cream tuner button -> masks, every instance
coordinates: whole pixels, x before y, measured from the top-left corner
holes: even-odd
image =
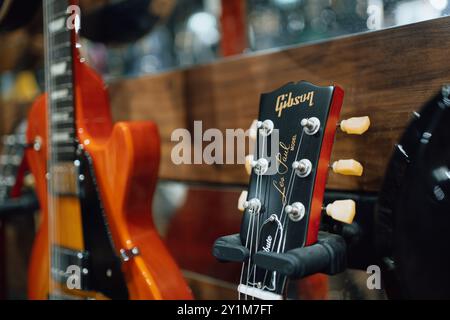
[[[334,173],[340,174],[342,175],[361,176],[363,172],[363,166],[357,161],[353,159],[348,159],[344,160],[339,160],[334,162],[331,167]]]
[[[247,199],[248,193],[246,190],[243,190],[240,195],[238,201],[238,210],[242,212],[245,210],[244,205]]]
[[[367,115],[362,117],[354,117],[344,120],[341,121],[340,126],[341,130],[349,134],[355,134],[360,135],[367,131],[370,125],[370,119]]]
[[[351,224],[355,216],[356,210],[356,206],[355,201],[351,200],[338,200],[326,206],[326,213],[330,216],[335,220],[349,224]]]

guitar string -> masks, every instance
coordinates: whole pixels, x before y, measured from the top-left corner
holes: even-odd
[[[261,208],[259,208],[257,212],[252,212],[253,219],[251,225],[252,227],[250,232],[251,236],[250,245],[250,250],[251,256],[248,263],[247,270],[246,285],[249,286],[249,282],[251,274],[253,273],[253,278],[252,287],[254,288],[256,284],[256,277],[257,269],[256,264],[253,264],[252,272],[250,270],[252,263],[252,255],[257,252],[259,245],[260,216],[261,212]],[[257,174],[256,195],[256,199],[261,199],[262,189],[262,184],[263,174]],[[266,135],[262,135],[262,148],[261,153],[265,148],[265,146],[268,139]],[[259,146],[257,146],[256,158],[259,159]],[[253,250],[253,238],[255,238],[255,247]],[[256,230],[256,238],[255,235],[255,228]],[[253,301],[255,296],[252,296]],[[261,155],[262,158],[265,155]],[[256,222],[256,228],[254,227]],[[259,130],[258,135],[259,137]],[[257,215],[257,217],[254,216]]]
[[[284,223],[286,227],[285,230],[283,241],[283,246],[281,250],[282,253],[283,251],[284,253],[286,244],[288,229],[288,225],[290,222],[290,218],[289,220],[287,214],[284,218]],[[289,196],[288,204],[289,203],[290,203],[293,192],[293,190],[296,179],[293,182]],[[283,278],[282,291],[283,291],[286,285],[288,278],[286,277]]]
[[[260,225],[260,218],[262,207],[262,200],[261,202],[262,196],[262,183],[260,182],[258,194],[258,199],[260,199],[261,203],[261,207],[260,211],[257,216],[256,234],[256,238],[255,253],[258,251],[259,245]],[[265,147],[268,137],[264,134],[263,139],[261,151],[261,157],[265,157],[264,152]],[[256,264],[254,264],[253,275],[253,281],[254,287],[256,284],[256,275],[257,269]],[[261,174],[261,180],[264,179],[264,174]]]
[[[290,221],[290,219],[288,219],[288,214],[285,214],[283,222],[282,221],[284,228],[284,232],[280,240],[280,245],[282,241],[283,242],[283,246],[281,250],[283,253],[285,249],[285,245],[287,237],[288,229],[288,225]],[[290,204],[291,199],[293,192],[294,186],[297,179],[293,179],[291,184],[290,186],[290,190],[288,193],[288,197],[287,204]],[[298,150],[294,161],[297,161],[299,157],[299,154],[304,135],[305,130],[303,127],[302,131]],[[281,292],[285,291],[285,286],[287,282],[288,278],[289,277],[283,276],[282,279]],[[291,175],[295,174],[295,170],[292,170]],[[279,247],[277,252],[280,252],[280,248]],[[282,213],[283,214],[284,212],[284,207]]]
[[[295,179],[293,179],[296,170],[292,170],[291,173],[288,184],[287,192],[285,193],[289,194],[293,192],[292,191]],[[304,133],[304,129],[302,129],[302,130],[298,146],[297,147],[296,154],[294,160],[295,161],[297,161],[303,140]],[[282,207],[280,215],[280,221],[283,219],[284,211],[286,204],[288,203],[287,196],[285,196]],[[280,238],[278,242],[277,253],[279,253],[281,241],[282,241],[282,235],[286,233],[288,231],[286,231],[283,223],[282,222],[283,229],[281,232]],[[276,242],[278,235],[280,229],[278,227],[274,237],[274,242],[272,248],[271,246],[271,251],[272,253],[277,241]],[[264,284],[267,280],[267,278],[269,271],[266,270],[264,278]],[[276,286],[276,272],[271,272],[273,277],[275,278],[275,284]]]
[[[48,214],[49,236],[48,240],[49,260],[49,297],[51,297],[54,289],[54,284],[52,280],[52,269],[55,262],[54,260],[52,244],[56,238],[53,214],[55,210],[51,195],[53,188],[52,176],[50,176],[51,170],[51,166],[54,161],[53,150],[52,151],[50,132],[51,134],[50,121],[50,115],[52,111],[51,96],[51,81],[49,69],[50,68],[51,52],[51,42],[48,26],[51,13],[49,12],[51,2],[44,0],[44,26],[45,48],[45,82],[47,95],[46,100],[47,105],[48,131],[47,140],[49,141],[48,146],[48,157],[49,161],[47,164],[47,171],[49,175],[47,181]]]
[[[285,233],[284,232],[283,246],[281,250],[283,253],[285,250],[285,249],[287,237],[288,228],[286,227]],[[290,200],[292,196],[293,192],[293,186],[295,182],[295,179],[293,182],[291,193],[290,192],[288,203],[290,203]],[[283,283],[282,286],[282,290],[284,290],[284,288],[287,282],[287,277],[284,277]],[[285,221],[286,226],[289,224],[289,219],[287,219],[287,214],[284,219],[285,219],[286,223]]]
[[[49,241],[48,248],[49,246],[49,257],[50,261],[49,276],[49,290],[50,298],[53,291],[52,272],[54,261],[52,245],[56,236],[55,233],[55,228],[53,224],[53,215],[54,209],[52,201],[51,194],[53,188],[53,184],[50,175],[51,169],[51,165],[53,161],[53,157],[52,148],[50,141],[51,137],[50,136],[50,120],[48,123],[48,133],[47,140],[49,140],[48,147],[48,155],[49,163],[47,163],[47,171],[50,179],[47,180],[48,186],[48,195],[47,193],[48,201],[48,207]],[[48,37],[50,36],[48,30],[50,3],[49,1],[44,1],[45,9],[45,22],[44,26],[45,32],[46,44],[45,48],[46,52],[45,71],[46,75],[45,75],[47,98],[46,97],[47,107],[47,118],[50,119],[51,107],[52,109],[50,95],[51,97],[51,82],[49,68],[50,68],[51,52],[50,48],[51,44],[51,39]]]
[[[274,247],[276,242],[276,237],[277,239],[279,229],[278,228],[274,238],[274,243],[271,249],[272,252]],[[301,138],[299,144],[297,148],[296,159],[298,156],[299,148],[300,148],[302,140],[302,138]],[[257,239],[259,236],[260,228],[262,227],[258,220],[258,228]],[[266,273],[264,277],[263,285],[265,288],[265,284],[267,277],[267,270]],[[255,266],[254,277],[256,273],[256,264]],[[255,279],[253,282],[253,285],[257,284],[256,283]],[[266,185],[269,181],[269,178],[266,182]],[[292,173],[290,179],[291,181],[292,179]],[[269,215],[269,213],[267,209],[267,215]],[[266,202],[267,198],[266,197],[264,202]],[[292,183],[289,183],[288,188],[289,191],[289,185]],[[302,136],[300,136],[303,137],[303,130],[302,132]],[[264,149],[264,144],[263,146],[263,151]],[[265,216],[266,214],[266,213],[264,214]],[[280,240],[281,242],[281,237]],[[264,139],[263,141],[265,141]],[[267,190],[267,187],[266,188]]]
[[[288,186],[287,194],[286,198],[286,202],[283,204],[280,215],[280,221],[282,220],[286,221],[288,216],[285,211],[285,207],[289,204],[292,196],[294,184],[297,179],[295,179],[295,174],[296,174],[294,169],[292,169]],[[303,128],[301,134],[299,143],[295,157],[294,162],[298,160],[304,135],[305,130]],[[283,227],[284,231],[281,237],[282,238],[287,233],[287,229]],[[277,249],[277,253],[281,252],[280,251],[280,247]],[[282,225],[285,226],[285,222],[282,222]],[[279,247],[281,243],[280,241],[279,245]]]
[[[257,219],[256,214],[259,218],[260,211],[260,207],[256,212],[249,213],[253,216],[251,232],[250,249],[250,255],[247,270],[246,282],[246,286],[249,286],[250,277],[253,270],[253,276],[255,280],[256,265],[252,266],[253,255],[257,250],[257,243],[255,249],[253,249],[253,242],[255,230],[255,224]],[[256,193],[255,197],[260,200],[261,185],[262,175],[257,173]],[[256,155],[257,162],[259,158],[259,153],[262,152],[258,145]],[[262,149],[264,151],[265,137],[263,134]],[[252,285],[253,289],[255,285],[254,280]],[[261,168],[259,168],[259,173],[261,173]],[[256,238],[255,243],[259,240]],[[252,296],[252,300],[254,300],[254,296]]]
[[[245,246],[247,249],[248,245],[249,238],[250,232],[250,227],[252,216],[251,214],[250,216],[250,221],[248,222],[247,231]],[[243,277],[246,263],[245,260],[242,264],[241,270],[240,283],[241,284],[243,284]],[[239,301],[241,298],[241,292],[239,292],[238,297]],[[245,293],[245,299],[247,299],[247,295]]]
[[[57,292],[58,288],[57,281],[53,279],[53,272],[57,280],[61,277],[61,273],[65,271],[61,269],[62,265],[62,254],[56,251],[54,245],[62,235],[62,231],[58,226],[57,204],[55,198],[55,191],[56,176],[58,172],[53,170],[55,165],[58,161],[58,145],[52,141],[52,137],[53,125],[51,116],[56,110],[51,97],[51,93],[56,84],[55,78],[51,77],[50,67],[50,63],[54,58],[54,50],[55,46],[49,30],[50,19],[62,13],[64,17],[66,12],[54,13],[52,5],[58,0],[44,0],[45,20],[44,30],[46,39],[45,70],[46,80],[45,78],[47,96],[46,100],[47,106],[48,136],[47,134],[48,148],[47,153],[49,161],[47,164],[47,169],[48,177],[47,181],[48,185],[47,188],[48,208],[49,242],[48,246],[49,250],[49,298],[53,297],[52,293]],[[70,56],[70,63],[73,64],[72,56]],[[70,103],[74,104],[73,97]],[[69,2],[65,1],[68,7]],[[71,50],[71,40],[69,46]]]
[[[260,230],[258,235],[258,239],[260,238],[261,230],[262,227],[265,223],[270,215],[270,213],[268,209],[268,205],[270,198],[271,190],[268,183],[274,180],[267,176],[264,192],[264,208],[266,208],[266,210],[262,213],[259,214],[262,215],[262,219],[258,224],[258,229]],[[265,289],[265,284],[264,286],[265,281],[262,281],[262,289]],[[256,283],[255,279],[252,283]]]
[[[61,237],[61,228],[58,227],[58,218],[59,220],[58,208],[56,200],[56,196],[54,193],[56,187],[56,192],[58,192],[58,184],[56,179],[57,172],[50,172],[50,178],[52,182],[52,188],[51,192],[52,200],[52,204],[54,208],[52,214],[53,218],[52,221],[56,236],[52,245],[52,254],[53,258],[56,262],[54,267],[56,272],[61,272],[61,262],[62,260],[58,251],[55,250],[56,246],[59,241]],[[50,118],[49,124],[50,126],[50,134],[52,154],[53,159],[50,168],[51,171],[53,167],[58,161],[58,148],[57,144],[53,144],[53,141],[52,137],[54,129],[51,120],[51,114],[53,114],[55,110],[55,103],[53,102],[51,97],[49,97],[50,105],[50,111],[48,115]],[[51,83],[51,93],[55,87],[55,79],[51,76],[51,72],[49,72],[49,75]],[[56,44],[52,38],[51,34],[49,32],[49,38],[51,42],[51,46],[55,46]],[[53,61],[53,50],[50,50],[51,57],[50,62]],[[57,281],[54,281],[55,288],[57,288]],[[56,279],[59,279],[56,273]],[[50,64],[49,69],[50,71]]]
[[[264,218],[262,221],[262,223],[259,227],[262,231],[262,227],[270,216],[270,213],[268,209],[269,207],[269,203],[271,195],[271,190],[270,183],[272,183],[273,179],[272,177],[268,177],[268,178],[266,181],[265,197],[264,202],[266,210],[265,209]],[[265,279],[263,279],[262,284],[262,289],[264,289],[265,285]]]
[[[272,177],[267,176],[266,183],[264,200],[264,204],[266,209],[264,213],[261,214],[263,215],[262,224],[259,220],[258,225],[258,232],[257,239],[261,238],[260,237],[262,227],[270,216],[270,213],[268,209],[268,202],[269,204],[271,190],[269,186],[269,183],[273,181]],[[263,278],[261,289],[265,289],[266,287],[265,285],[266,277]],[[253,284],[256,284],[256,281],[254,279]],[[265,147],[263,144],[263,151]],[[267,147],[269,144],[267,141]],[[276,166],[276,161],[275,164]],[[268,137],[267,140],[268,141]]]
[[[53,143],[52,134],[54,130],[52,123],[51,116],[55,111],[55,104],[52,99],[51,94],[53,92],[55,85],[55,80],[51,75],[50,68],[50,64],[54,56],[52,46],[54,49],[55,44],[51,34],[48,29],[49,48],[50,56],[48,70],[48,74],[50,81],[50,89],[48,95],[49,107],[49,111],[48,115],[49,119],[48,126],[49,124],[49,134],[51,158],[52,159],[49,170],[50,174],[51,188],[49,195],[51,197],[50,201],[52,206],[52,217],[51,221],[53,229],[53,237],[50,251],[54,262],[53,268],[55,269],[51,271],[55,273],[56,280],[52,275],[53,290],[57,292],[57,283],[56,279],[59,279],[57,273],[62,272],[61,267],[62,258],[59,253],[55,249],[55,245],[60,241],[62,229],[58,227],[58,221],[59,217],[58,212],[58,208],[56,200],[58,184],[56,182],[58,178],[55,176],[58,174],[54,167],[58,161],[58,148],[57,144]],[[52,10],[51,1],[49,4],[51,12],[50,17],[54,18],[55,14]],[[46,29],[50,28],[47,24]],[[56,1],[52,4],[55,5]]]
[[[260,207],[259,212],[255,213],[257,214],[256,220],[257,218],[256,229],[255,254],[258,250],[259,244],[260,219],[261,209]],[[255,287],[256,283],[256,273],[257,269],[256,264],[254,264],[253,269],[253,287]],[[259,186],[259,190],[257,185],[257,199],[261,199],[262,188],[262,184],[260,180]],[[261,153],[265,152],[264,151],[265,146],[267,137],[266,135],[263,135],[262,148]],[[263,177],[263,174],[260,175],[262,181]],[[264,157],[264,154],[261,154],[261,157]]]
[[[258,195],[258,199],[260,199],[261,203],[261,208],[257,218],[258,219],[257,223],[256,236],[256,242],[255,253],[257,252],[259,247],[260,229],[260,218],[263,203],[262,198],[262,183],[260,183],[259,188]],[[262,136],[262,144],[260,154],[261,152],[261,158],[264,158],[265,154],[265,150],[267,143],[268,137],[267,133]],[[256,264],[254,264],[253,275],[253,286],[258,286],[256,282],[256,278],[257,268]],[[261,179],[265,179],[265,171],[262,175],[261,173]],[[264,205],[266,202],[264,198],[264,200]],[[265,169],[268,170],[268,168]]]
[[[243,262],[241,270],[240,283],[240,284],[244,284],[243,283],[244,272],[245,270],[247,266],[246,279],[246,285],[248,285],[248,277],[251,255],[252,255],[251,248],[249,249],[250,253],[249,260]],[[254,216],[249,209],[249,218],[246,237],[245,247],[248,248],[249,236],[250,238],[251,230],[251,226],[253,222]],[[256,178],[257,179],[256,184],[258,187],[259,179],[259,175],[257,175]],[[256,145],[256,155],[258,155],[258,145]],[[238,297],[239,295],[239,301],[241,298],[241,292],[239,292]],[[245,292],[245,300],[247,300],[247,295]],[[259,130],[257,127],[257,137],[258,135]]]
[[[251,274],[251,269],[253,257],[253,243],[255,226],[256,214],[260,214],[250,209],[252,217],[253,217],[252,223],[252,227],[250,233],[250,255],[248,264],[247,269],[246,282],[246,286],[248,287]],[[259,185],[261,182],[261,177],[258,173],[257,176],[257,180],[255,194],[255,198],[259,199]],[[258,147],[256,155],[256,159],[258,159],[259,148]],[[255,296],[251,296],[253,301]],[[246,294],[246,298],[247,300],[247,296]]]
[[[258,242],[258,238],[254,236],[255,231],[255,221],[259,219],[260,211],[261,207],[259,207],[258,211],[253,213],[254,217],[251,234],[251,261],[252,263],[253,259],[253,255],[257,252]],[[259,168],[259,174],[257,173],[258,178],[256,188],[256,193],[255,197],[259,200],[261,199],[261,193],[260,195],[262,180],[263,178],[261,174],[261,168]],[[249,271],[247,275],[247,287],[249,284],[249,280],[252,273],[253,273],[254,280],[252,286],[254,289],[255,285],[255,276],[256,266],[253,262],[252,271],[250,271],[250,267],[252,264],[251,262],[248,267]],[[262,135],[262,148],[259,148],[259,144],[257,150],[256,161],[258,161],[262,155],[264,148],[265,137],[266,136]],[[253,240],[255,237],[255,247],[253,250]],[[254,296],[252,296],[252,300],[254,300]],[[256,227],[258,227],[257,223]],[[257,132],[260,133],[260,131]]]

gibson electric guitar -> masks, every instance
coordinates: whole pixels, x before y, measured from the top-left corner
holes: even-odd
[[[288,280],[292,278],[300,278],[317,273],[333,274],[342,271],[345,267],[346,244],[341,236],[319,232],[322,211],[339,221],[346,223],[351,223],[355,214],[355,202],[351,200],[336,201],[323,208],[322,203],[329,168],[340,174],[361,176],[363,169],[361,164],[353,159],[339,160],[328,166],[344,93],[339,86],[319,87],[304,81],[297,83],[290,83],[274,91],[261,96],[259,118],[250,129],[250,136],[256,139],[255,155],[248,156],[246,165],[250,178],[249,189],[241,194],[238,206],[244,213],[240,233],[219,238],[214,245],[213,255],[221,261],[232,261],[242,263],[240,282],[238,288],[239,298],[264,299],[281,299],[287,297]],[[367,116],[340,121],[340,128],[350,134],[361,134],[367,130],[371,122]]]
[[[42,211],[42,222],[35,241],[29,268],[29,298],[34,299],[190,299],[191,294],[176,264],[168,252],[156,231],[151,216],[151,201],[156,183],[160,152],[160,143],[156,126],[152,122],[112,123],[106,90],[99,76],[84,64],[77,51],[77,24],[79,19],[74,1],[60,0],[44,0],[46,94],[37,99],[30,112],[27,141],[33,146],[26,151],[31,170],[35,177],[38,196]]]

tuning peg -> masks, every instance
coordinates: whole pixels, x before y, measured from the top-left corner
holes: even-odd
[[[349,224],[351,224],[354,218],[356,212],[355,208],[356,206],[355,201],[351,200],[337,200],[332,203],[327,205],[325,209],[326,213],[330,216],[335,220]]]
[[[254,151],[256,147],[257,134],[258,124],[258,120],[254,120],[251,125],[249,129],[249,148],[250,152],[254,152]],[[252,153],[245,157],[245,168],[248,175],[251,175],[252,170],[253,166],[254,156]]]
[[[252,175],[251,174],[253,167],[254,156],[252,154],[245,156],[245,169],[248,175]]]
[[[367,115],[362,117],[354,117],[344,120],[343,119],[340,123],[340,127],[342,131],[347,133],[350,134],[355,134],[360,135],[367,131],[370,125],[370,119]]]
[[[249,136],[250,140],[254,143],[256,142],[257,134],[257,126],[258,120],[254,120],[251,125],[249,129]]]
[[[249,152],[252,154],[254,154],[256,150],[257,132],[257,125],[258,121],[256,120],[254,120],[251,125],[248,131],[249,131]]]
[[[363,172],[363,166],[357,161],[353,159],[347,159],[345,160],[339,160],[334,162],[331,166],[332,169],[334,173],[345,175],[357,176],[361,176]]]
[[[247,199],[248,193],[246,190],[243,190],[240,195],[238,201],[238,206],[237,206],[239,211],[243,212],[245,210],[244,203],[245,203]]]

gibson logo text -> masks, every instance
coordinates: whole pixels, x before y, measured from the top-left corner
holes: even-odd
[[[281,117],[282,112],[284,109],[299,105],[299,104],[307,102],[309,106],[313,106],[314,104],[313,97],[314,99],[314,91],[311,91],[298,96],[293,97],[292,92],[278,96],[277,98],[275,110],[278,114],[278,117]]]

